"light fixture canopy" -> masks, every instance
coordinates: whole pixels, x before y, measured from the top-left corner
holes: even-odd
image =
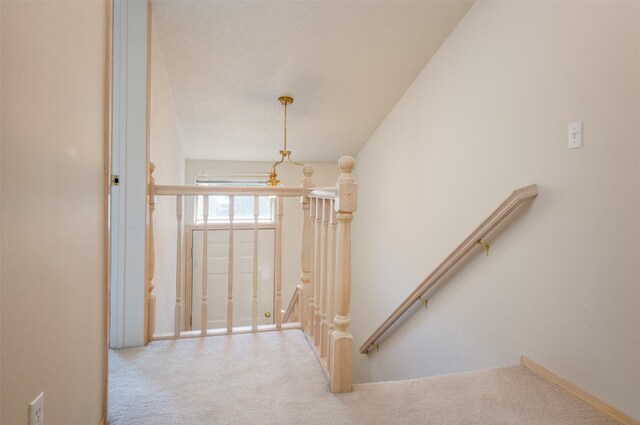
[[[272,165],[269,175],[269,179],[267,183],[271,186],[276,186],[282,182],[278,179],[277,170],[277,166],[283,163],[285,159],[295,165],[304,166],[304,164],[293,161],[290,157],[292,152],[287,149],[287,106],[293,103],[294,101],[293,97],[289,96],[279,96],[278,101],[284,108],[284,144],[283,149],[279,151],[281,158],[276,162]]]

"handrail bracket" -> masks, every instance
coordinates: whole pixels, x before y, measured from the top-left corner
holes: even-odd
[[[482,239],[478,239],[476,242],[477,245],[480,245],[487,256],[489,255],[490,245],[482,241]]]
[[[424,304],[426,310],[427,307],[428,309],[428,299],[424,298],[422,297],[424,296],[419,296],[418,299],[419,300]]]

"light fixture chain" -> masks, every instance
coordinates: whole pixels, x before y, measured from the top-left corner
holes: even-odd
[[[288,102],[285,101],[284,106],[284,150],[287,151],[287,106]]]
[[[273,186],[277,186],[280,182],[277,177],[277,167],[281,164],[286,160],[290,162],[295,165],[302,166],[305,164],[294,162],[290,157],[291,152],[287,150],[287,108],[289,104],[293,103],[294,99],[289,96],[282,96],[277,99],[279,103],[284,106],[284,149],[280,151],[281,156],[280,160],[275,162],[271,168],[269,175],[268,185]]]

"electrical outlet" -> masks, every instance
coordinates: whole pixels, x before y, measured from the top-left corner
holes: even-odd
[[[44,394],[42,391],[34,401],[30,403],[29,408],[29,425],[44,425]]]

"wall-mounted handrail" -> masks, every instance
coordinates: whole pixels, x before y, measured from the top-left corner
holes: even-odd
[[[431,288],[439,282],[445,274],[449,271],[477,245],[482,244],[482,240],[496,227],[524,202],[537,196],[538,192],[537,185],[533,184],[516,190],[479,226],[442,262],[434,270],[395,310],[371,335],[359,349],[360,353],[366,354],[400,317]]]

